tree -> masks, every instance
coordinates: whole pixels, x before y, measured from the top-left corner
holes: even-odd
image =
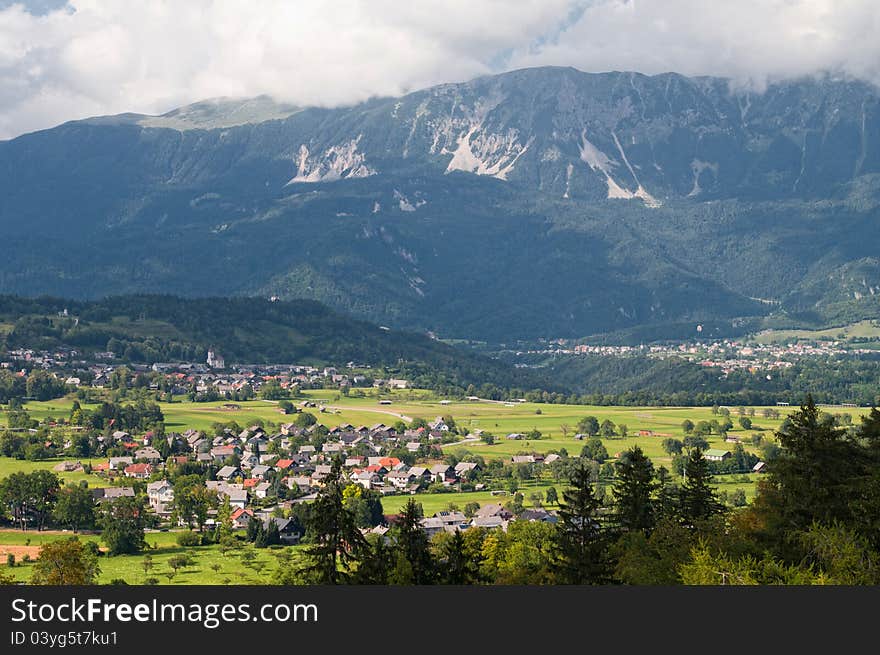
[[[600,435],[606,437],[613,437],[616,432],[616,426],[610,419],[606,419],[602,421],[599,430]]]
[[[680,490],[679,510],[681,518],[686,526],[693,527],[698,523],[709,519],[722,513],[724,509],[711,485],[712,478],[708,470],[708,462],[703,458],[701,449],[695,448],[689,452],[685,465],[685,480]]]
[[[578,422],[577,427],[579,433],[586,434],[590,436],[594,436],[598,434],[600,427],[598,419],[594,416],[588,416],[583,418]]]
[[[623,454],[616,464],[616,480],[611,492],[614,499],[614,523],[621,531],[639,531],[650,532],[655,523],[654,495],[658,487],[655,479],[653,465],[651,461],[637,445]]]
[[[738,421],[740,426],[743,430],[750,430],[752,427],[752,421],[749,417],[745,416],[741,416]]]
[[[473,501],[467,503],[464,507],[463,512],[467,518],[472,518],[480,508],[480,503]]]
[[[683,451],[683,444],[680,440],[673,438],[666,438],[661,442],[661,446],[666,453],[670,455],[679,454]]]
[[[687,434],[691,433],[694,429],[695,425],[693,421],[689,419],[685,419],[682,423],[681,426],[684,433]]]
[[[851,439],[847,438],[844,429],[835,427],[832,421],[824,420],[810,395],[797,413],[793,413],[776,434],[783,451],[773,463],[769,477],[780,492],[781,509],[785,523],[796,529],[807,529],[815,520],[828,524],[836,520],[852,522],[851,507],[860,490],[853,484],[854,478],[859,477],[865,464],[865,456]]]
[[[32,573],[31,584],[38,585],[87,585],[94,584],[100,570],[94,550],[85,547],[76,536],[70,538],[49,542],[42,545]]]
[[[389,578],[390,584],[412,584],[417,585],[430,584],[435,581],[434,563],[431,555],[428,538],[421,522],[423,515],[421,504],[410,498],[400,514],[392,530],[395,547],[395,566]]]
[[[548,505],[552,504],[556,504],[558,501],[558,494],[556,488],[551,486],[546,490],[545,499]]]
[[[36,525],[38,530],[42,530],[46,525],[52,513],[60,485],[59,479],[53,472],[46,470],[38,470],[31,473],[15,472],[0,482],[0,498],[5,506],[10,509],[13,520],[17,522],[20,528],[24,530],[30,525]]]
[[[607,545],[605,535],[598,519],[598,513],[600,502],[594,493],[590,468],[581,462],[573,470],[570,482],[572,487],[563,491],[563,499],[558,512],[559,519],[555,527],[551,562],[551,566],[558,584],[598,584],[608,581],[608,564],[606,558]]]
[[[108,547],[108,554],[112,555],[123,554],[135,554],[141,552],[146,546],[144,531],[146,524],[146,511],[143,499],[139,497],[121,497],[103,505],[99,514],[98,524],[102,531],[102,539]]]
[[[625,424],[618,424],[617,428],[619,433],[622,438],[626,438],[628,435],[628,426]]]
[[[229,496],[223,493],[222,499],[219,504],[216,521],[216,539],[218,543],[226,541],[233,537],[232,511]]]
[[[367,545],[365,538],[358,527],[355,515],[345,507],[343,499],[343,484],[340,459],[336,458],[332,464],[330,473],[324,479],[325,484],[312,505],[306,523],[308,537],[311,543],[305,548],[303,555],[303,563],[299,569],[300,576],[314,584],[338,584],[346,582],[351,578],[351,572]]]
[[[389,565],[392,555],[390,548],[386,544],[384,535],[370,534],[367,538],[367,543],[351,579],[352,583],[366,585],[388,585]]]
[[[201,476],[197,474],[179,476],[174,482],[174,513],[175,517],[185,522],[190,529],[195,521],[200,533],[207,519],[209,510],[216,507],[218,501],[217,494],[206,487]]]
[[[176,574],[180,568],[185,568],[193,564],[192,558],[186,554],[178,554],[169,558],[168,563],[169,566]]]
[[[91,491],[87,486],[69,484],[59,493],[53,512],[53,517],[56,522],[69,528],[75,533],[82,528],[92,528],[95,523],[95,502]]]
[[[476,584],[480,578],[480,568],[481,558],[480,553],[469,552],[464,536],[460,530],[456,530],[450,537],[442,541],[439,551],[441,576],[439,581],[443,584],[460,585]]]
[[[593,460],[601,464],[608,459],[608,453],[601,440],[595,437],[587,440],[583,448],[582,447],[581,457]]]

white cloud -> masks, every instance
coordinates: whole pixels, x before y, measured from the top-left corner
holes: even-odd
[[[72,0],[68,7],[33,16],[18,4],[0,11],[0,139],[89,115],[125,112],[160,113],[186,103],[210,97],[268,94],[295,104],[341,105],[378,95],[394,95],[444,81],[460,81],[493,71],[500,60],[505,68],[550,64],[569,65],[590,71],[635,70],[651,73],[673,70],[687,74],[715,74],[756,81],[832,69],[873,80],[880,79],[880,6],[873,0],[855,1],[809,0],[665,0],[661,2],[557,0],[436,0],[431,3],[393,0],[190,0],[181,3],[168,0]]]

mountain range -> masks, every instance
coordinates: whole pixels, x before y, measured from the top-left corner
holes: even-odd
[[[206,100],[159,116],[127,114],[76,121],[0,143],[0,225],[4,244],[0,267],[0,293],[90,298],[132,293],[310,298],[381,325],[428,332],[443,338],[497,342],[639,331],[642,335],[692,336],[698,323],[720,336],[767,325],[821,326],[880,316],[880,92],[868,83],[828,76],[778,82],[757,93],[720,78],[616,72],[592,74],[569,68],[532,68],[334,109],[290,106],[267,98]]]

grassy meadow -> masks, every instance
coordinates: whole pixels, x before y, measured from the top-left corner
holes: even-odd
[[[289,555],[295,558],[298,546],[257,549],[245,544],[224,552],[216,545],[183,548],[176,543],[177,532],[148,532],[145,537],[149,548],[140,555],[103,556],[99,558],[100,573],[97,584],[106,584],[118,579],[124,580],[129,584],[144,584],[148,578],[155,578],[153,583],[163,585],[187,585],[266,584],[272,581],[281,564],[279,559]],[[40,544],[76,535],[81,541],[96,541],[100,548],[104,547],[98,535],[83,534],[75,535],[68,531],[33,531],[1,530],[0,535],[0,557],[3,561],[3,573],[12,575],[16,580],[25,581],[30,579],[33,569],[32,562],[22,561],[26,553],[33,561],[37,558]],[[171,557],[185,553],[191,557],[193,565],[174,571],[168,564]],[[16,565],[10,569],[5,563],[9,552],[15,555]],[[151,557],[151,566],[144,571],[145,556]]]

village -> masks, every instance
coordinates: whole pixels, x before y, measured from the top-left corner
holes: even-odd
[[[541,347],[518,351],[516,355],[544,355],[622,357],[646,357],[660,359],[675,357],[695,362],[704,367],[715,368],[724,374],[737,370],[754,372],[761,371],[771,371],[790,368],[797,362],[804,359],[822,359],[831,357],[875,355],[878,351],[874,348],[867,348],[837,340],[817,341],[802,341],[794,340],[784,343],[758,343],[751,340],[720,339],[722,340],[685,342],[676,344],[606,345],[577,344],[567,340],[555,340]]]
[[[165,475],[188,465],[211,473],[203,485],[218,498],[209,508],[203,528],[214,526],[218,505],[226,501],[232,510],[231,518],[234,529],[247,529],[249,522],[275,523],[283,543],[299,543],[304,528],[289,516],[294,504],[315,500],[336,459],[342,464],[343,480],[384,496],[483,490],[491,486],[492,471],[480,457],[452,464],[442,463],[442,451],[437,446],[454,434],[441,416],[427,426],[401,431],[381,423],[368,426],[341,425],[328,429],[319,424],[301,428],[294,423],[282,423],[278,433],[270,434],[256,424],[236,433],[228,430],[213,438],[196,429],[155,438],[150,432],[138,438],[124,431],[115,431],[106,439],[106,448],[122,447],[132,454],[88,462],[66,461],[54,466],[57,472],[86,472],[111,485],[92,488],[97,504],[144,491],[158,524],[166,528],[187,527],[188,521],[175,510],[174,484]],[[442,531],[452,532],[473,527],[506,529],[511,520],[556,522],[555,512],[536,507],[511,512],[510,503],[495,502],[462,510],[440,511],[422,519],[423,529],[431,536]],[[559,454],[514,455],[503,465],[526,467],[519,472],[520,479],[541,475],[536,467],[548,467],[561,459]],[[504,488],[491,492],[504,502],[515,494]],[[156,446],[160,438],[174,454],[164,458]],[[371,529],[381,533],[389,528],[386,520]],[[480,438],[473,433],[460,440],[464,442]],[[388,453],[402,451],[404,460]],[[519,440],[523,435],[513,433],[507,437]],[[303,407],[314,405],[305,400]]]

